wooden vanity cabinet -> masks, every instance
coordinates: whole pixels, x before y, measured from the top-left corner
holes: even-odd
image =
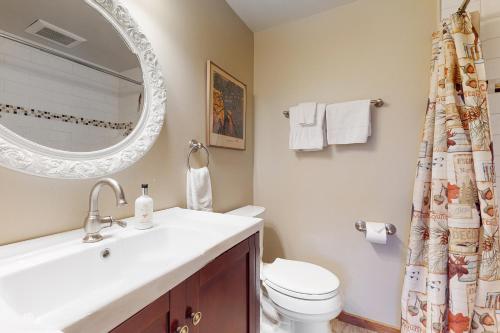
[[[258,278],[260,265],[259,256],[259,239],[257,233],[221,255],[166,294],[111,331],[113,333],[258,333],[260,317],[259,302],[260,282]]]
[[[140,311],[110,332],[114,333],[168,333],[170,301],[169,293],[167,293]]]

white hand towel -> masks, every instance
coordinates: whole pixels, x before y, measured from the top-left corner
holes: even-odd
[[[316,115],[313,124],[309,125],[302,125],[297,119],[297,114],[291,108],[290,113],[290,127],[289,148],[293,150],[316,151],[321,150],[326,146],[325,119],[325,114],[326,104],[317,104],[315,113]]]
[[[328,144],[343,144],[366,143],[370,135],[371,137],[371,123],[370,108],[371,104],[370,100],[362,100],[343,103],[331,104],[326,107],[327,136]]]
[[[187,171],[187,188],[186,192],[187,196],[187,207],[188,209],[204,211],[212,211],[212,193],[210,176],[209,171],[207,167],[196,169],[192,168]]]
[[[310,102],[306,103],[301,103],[296,106],[290,107],[289,112],[295,114],[295,120],[297,124],[304,125],[313,125],[315,121],[316,117],[317,103],[315,102]]]

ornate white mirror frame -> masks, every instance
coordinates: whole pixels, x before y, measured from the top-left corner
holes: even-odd
[[[143,72],[144,90],[143,110],[141,118],[132,133],[119,143],[111,147],[93,152],[72,152],[59,150],[43,146],[20,136],[3,126],[0,126],[0,165],[18,171],[33,175],[55,178],[70,179],[78,179],[95,178],[115,173],[128,167],[143,157],[152,146],[160,132],[164,121],[166,94],[164,80],[155,54],[147,38],[141,31],[125,6],[120,0],[83,0],[105,17],[123,38],[132,52],[137,55]]]

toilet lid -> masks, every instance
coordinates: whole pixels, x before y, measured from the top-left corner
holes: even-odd
[[[266,283],[269,287],[293,297],[308,299],[322,299],[332,297],[336,295],[340,284],[339,279],[331,272],[319,266],[309,263],[282,259],[278,258],[274,262],[266,267],[265,274]]]

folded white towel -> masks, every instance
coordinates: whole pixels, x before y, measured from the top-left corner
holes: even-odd
[[[192,168],[188,170],[187,175],[187,189],[186,193],[187,197],[187,207],[188,209],[204,211],[212,211],[212,192],[210,176],[209,171],[207,167],[196,169]]]
[[[328,144],[342,144],[365,143],[367,142],[369,136],[371,136],[371,123],[370,108],[371,104],[370,100],[362,100],[343,103],[331,104],[326,107],[327,136]]]
[[[317,103],[315,102],[310,102],[306,103],[301,103],[296,106],[291,107],[289,111],[290,113],[294,112],[295,116],[294,118],[297,124],[304,125],[313,125],[316,119],[316,115]]]
[[[301,125],[297,119],[297,112],[296,114],[292,108],[290,111],[290,127],[289,148],[293,150],[316,151],[321,150],[326,146],[325,115],[326,104],[317,104],[316,109],[314,122],[310,125]]]

